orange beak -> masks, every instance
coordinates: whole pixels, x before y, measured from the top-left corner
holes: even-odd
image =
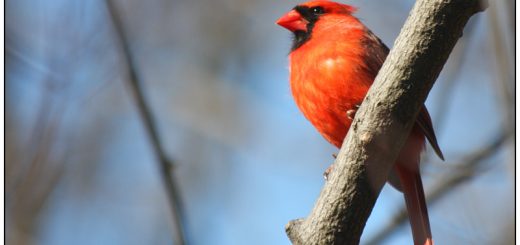
[[[307,27],[308,21],[303,18],[296,10],[292,10],[286,14],[279,19],[277,20],[276,24],[277,24],[293,32],[298,31],[306,31]]]

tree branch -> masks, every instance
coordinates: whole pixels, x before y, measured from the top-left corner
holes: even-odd
[[[175,229],[173,230],[175,242],[179,245],[186,244],[186,228],[184,214],[178,189],[173,177],[172,167],[174,166],[172,161],[168,158],[160,140],[157,128],[150,109],[145,99],[141,83],[137,73],[135,62],[133,58],[125,35],[123,26],[115,8],[111,0],[107,0],[106,2],[110,17],[113,23],[117,38],[122,49],[122,53],[127,66],[128,74],[128,81],[136,102],[137,107],[154,150],[157,157],[161,175],[167,194],[175,225]]]
[[[291,221],[286,227],[287,235],[294,244],[358,244],[364,227],[381,189],[384,184],[396,158],[408,135],[418,113],[457,40],[462,34],[463,27],[471,16],[484,9],[476,0],[418,0],[412,10],[403,28],[358,112],[336,160],[334,170],[330,174],[310,215],[306,218]]]

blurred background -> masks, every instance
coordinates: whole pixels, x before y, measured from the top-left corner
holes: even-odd
[[[72,0],[9,0],[5,2],[6,100],[6,242],[12,244],[178,244],[180,233],[190,244],[289,244],[283,226],[290,220],[308,215],[324,182],[322,173],[333,161],[332,154],[338,151],[322,138],[298,111],[289,92],[287,55],[291,44],[289,32],[274,24],[275,20],[295,5],[297,1],[208,0],[94,1]],[[442,162],[428,149],[424,156],[423,172],[434,236],[437,244],[514,244],[514,238],[514,63],[514,0],[495,0],[487,11],[472,17],[426,102],[446,161]],[[406,219],[402,194],[385,185],[363,234],[362,244],[411,244],[411,232]],[[397,0],[386,2],[353,0],[346,2],[360,8],[356,15],[391,48],[414,2],[410,0]]]

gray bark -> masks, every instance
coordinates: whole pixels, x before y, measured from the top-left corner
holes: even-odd
[[[480,1],[470,0],[418,0],[413,8],[385,62],[357,113],[353,123],[336,160],[334,170],[330,174],[311,213],[307,218],[290,221],[286,227],[287,235],[294,244],[358,244],[364,227],[378,196],[397,157],[429,92],[459,37],[461,37],[463,28],[470,17],[485,8]]]

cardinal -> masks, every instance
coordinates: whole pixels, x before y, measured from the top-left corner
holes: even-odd
[[[352,14],[357,10],[352,6],[330,1],[310,1],[296,6],[278,20],[277,24],[293,32],[293,42],[289,56],[290,64],[290,86],[295,102],[304,115],[327,141],[340,148],[350,127],[357,109],[362,102],[389,52],[388,47]],[[437,155],[443,160],[443,155],[438,145],[429,114],[425,106],[423,105],[408,138],[395,163],[389,177],[389,183],[403,192],[413,235],[414,244],[433,244],[424,192],[419,167],[421,154],[425,146],[425,140],[429,141]]]

